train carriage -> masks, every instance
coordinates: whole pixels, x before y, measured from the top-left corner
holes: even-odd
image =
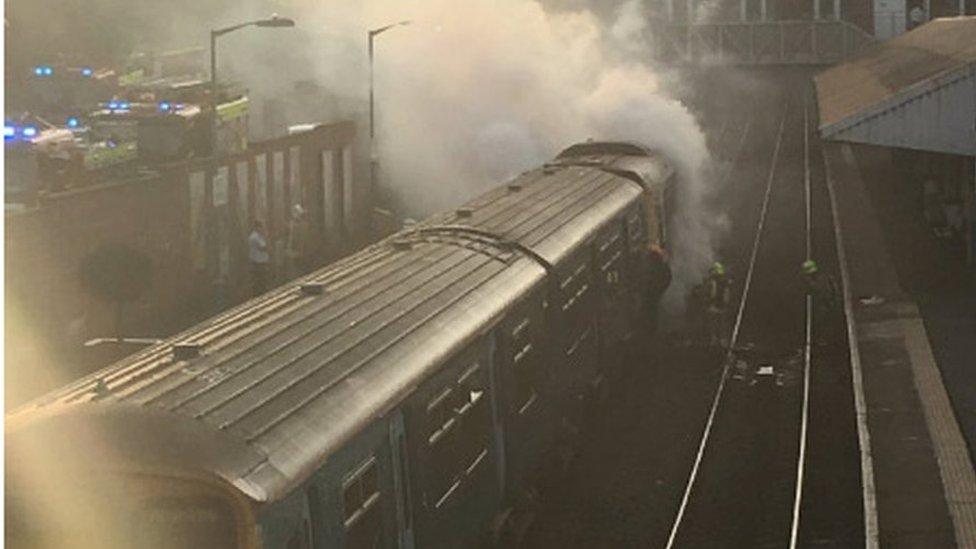
[[[337,263],[264,295],[7,415],[7,541],[9,546],[228,547],[458,547],[486,542],[491,527],[545,471],[549,454],[583,398],[602,389],[610,352],[636,329],[646,276],[644,260],[649,243],[663,243],[664,194],[674,175],[664,158],[636,145],[586,142],[451,212],[433,217]]]

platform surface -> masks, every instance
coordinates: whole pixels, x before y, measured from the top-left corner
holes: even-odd
[[[877,176],[886,161],[883,154],[855,155],[850,145],[835,143],[825,145],[825,159],[836,211],[850,336],[853,368],[857,369],[858,413],[862,427],[862,469],[874,482],[864,482],[869,546],[894,547],[976,547],[976,481],[972,461],[934,355],[923,318],[912,296],[902,289],[888,246],[887,226],[881,223],[866,188],[865,179]]]

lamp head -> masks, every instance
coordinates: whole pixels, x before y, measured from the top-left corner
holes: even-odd
[[[271,18],[257,21],[255,25],[259,27],[270,27],[275,28],[294,27],[295,23],[293,19],[281,17],[274,13]]]

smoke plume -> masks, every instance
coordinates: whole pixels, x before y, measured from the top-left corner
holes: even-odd
[[[375,75],[379,184],[397,198],[402,216],[418,217],[450,207],[552,157],[565,146],[588,138],[635,140],[665,153],[675,162],[681,177],[671,243],[677,286],[671,294],[680,295],[712,258],[717,229],[705,207],[710,190],[709,151],[694,115],[676,98],[683,84],[680,75],[651,62],[648,21],[647,4],[638,0],[618,2],[535,0],[367,0],[363,2],[329,2],[309,0],[174,0],[172,9],[160,10],[158,4],[141,0],[126,3],[126,11],[111,10],[112,16],[131,18],[117,27],[146,42],[136,49],[164,49],[206,44],[207,30],[275,13],[296,19],[296,29],[248,29],[220,38],[220,74],[234,77],[250,88],[253,108],[252,125],[261,126],[268,100],[282,104],[290,124],[352,118],[359,121],[359,136],[366,136],[368,78],[365,30],[409,19],[412,24],[391,29],[376,38]],[[312,81],[327,99],[297,98],[295,83]],[[122,0],[102,0],[85,4],[88,14],[103,4],[114,7]]]
[[[268,61],[262,83],[282,82],[272,75],[298,63],[343,99],[336,103],[362,114],[368,83],[364,56],[365,30],[408,19],[412,24],[392,29],[376,39],[375,69],[377,140],[381,184],[398,196],[407,216],[418,217],[450,207],[552,157],[564,146],[589,138],[636,140],[669,155],[682,178],[678,194],[681,211],[673,215],[673,262],[677,283],[672,295],[679,298],[712,258],[718,225],[706,221],[715,217],[705,211],[705,198],[709,193],[709,152],[694,115],[675,97],[682,79],[672,71],[651,63],[646,14],[640,0],[628,0],[604,16],[580,6],[553,10],[534,0],[429,0],[413,3],[375,0],[362,5],[295,3],[287,7],[307,31],[275,42],[275,47],[235,54]],[[314,54],[309,55],[309,36],[314,36]]]

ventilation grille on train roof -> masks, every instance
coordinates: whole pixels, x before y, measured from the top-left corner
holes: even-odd
[[[180,361],[191,360],[199,357],[202,350],[202,345],[198,343],[176,343],[172,348],[174,359]]]
[[[300,293],[305,296],[320,296],[325,294],[326,287],[324,283],[318,282],[312,282],[308,283],[304,283],[300,285]]]

